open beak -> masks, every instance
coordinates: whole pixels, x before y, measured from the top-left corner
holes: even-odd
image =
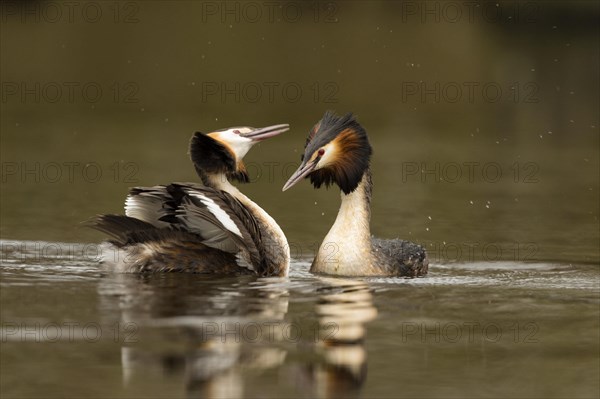
[[[280,125],[275,125],[256,129],[251,132],[244,134],[240,134],[241,137],[249,138],[253,141],[259,141],[276,136],[289,130],[289,124],[278,124]]]
[[[303,178],[309,174],[315,169],[318,162],[320,158],[315,158],[315,159],[305,164],[303,164],[296,170],[285,184],[282,189],[282,191],[285,191],[294,185]]]

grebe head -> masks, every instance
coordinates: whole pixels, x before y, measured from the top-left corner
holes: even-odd
[[[242,159],[255,143],[277,135],[289,130],[289,124],[280,124],[262,128],[242,127],[235,127],[217,130],[207,134],[196,132],[191,139],[189,154],[199,175],[208,174],[224,174],[228,177],[244,182],[249,181]]]
[[[366,132],[350,113],[340,117],[328,111],[321,120],[312,129],[307,139],[301,165],[293,174],[283,187],[283,192],[305,177],[310,177],[311,182],[315,188],[319,188],[323,184],[327,187],[335,182],[344,193],[348,194],[356,189],[369,165],[372,150]]]

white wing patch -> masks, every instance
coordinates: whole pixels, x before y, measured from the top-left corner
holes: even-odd
[[[136,195],[128,195],[125,202],[125,213],[127,216],[141,220],[151,224],[159,228],[168,227],[169,223],[158,220],[167,214],[162,207],[162,200],[148,196]]]
[[[211,199],[197,193],[190,192],[189,195],[199,199],[224,227],[238,236],[242,239],[242,233],[234,222],[226,212],[222,209]]]
[[[233,240],[223,228],[208,221],[199,216],[197,206],[188,199],[184,201],[177,211],[177,217],[189,231],[199,234],[203,239],[202,243],[210,247],[231,253],[237,253],[239,249]]]

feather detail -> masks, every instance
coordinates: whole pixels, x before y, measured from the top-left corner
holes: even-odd
[[[151,224],[158,228],[168,227],[170,223],[160,220],[170,215],[174,214],[175,209],[170,197],[164,186],[149,187],[151,188],[138,187],[130,189],[130,192],[125,201],[125,213],[127,216],[141,220]]]
[[[186,194],[184,203],[178,208],[177,217],[182,225],[187,229],[200,234],[204,238],[203,242],[207,245],[224,250],[233,245],[240,251],[245,253],[244,258],[249,260],[255,270],[259,272],[263,267],[263,255],[261,249],[261,234],[256,220],[246,207],[228,193],[206,188],[190,187],[179,185],[170,185],[167,190],[183,190]],[[202,225],[202,221],[219,229],[215,235],[213,231],[203,230],[198,230],[198,226]]]

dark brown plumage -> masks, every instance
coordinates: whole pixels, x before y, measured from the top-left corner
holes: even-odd
[[[228,178],[236,180],[243,183],[249,182],[249,178],[242,160],[237,160],[233,150],[225,144],[201,132],[196,132],[192,137],[190,141],[190,157],[197,173],[202,180],[204,184],[208,184],[206,180],[209,175],[224,174]]]
[[[201,237],[188,231],[175,229],[158,229],[152,225],[124,215],[101,215],[90,221],[90,226],[107,234],[113,238],[108,241],[113,246],[114,250],[104,250],[104,262],[115,265],[127,263],[128,270],[120,270],[131,272],[185,272],[209,274],[254,274],[251,270],[238,267],[235,255],[218,249],[212,248],[201,243]]]
[[[328,187],[336,182],[344,193],[348,194],[356,188],[362,176],[363,172],[368,165],[372,153],[372,149],[365,131],[350,113],[342,117],[338,117],[331,112],[327,112],[321,121],[317,123],[311,132],[305,146],[305,150],[301,160],[312,160],[317,162],[322,156],[318,154],[318,150],[328,143],[335,144],[338,152],[336,161],[327,168],[316,170],[309,175],[311,182],[315,188],[320,188],[322,184]]]

